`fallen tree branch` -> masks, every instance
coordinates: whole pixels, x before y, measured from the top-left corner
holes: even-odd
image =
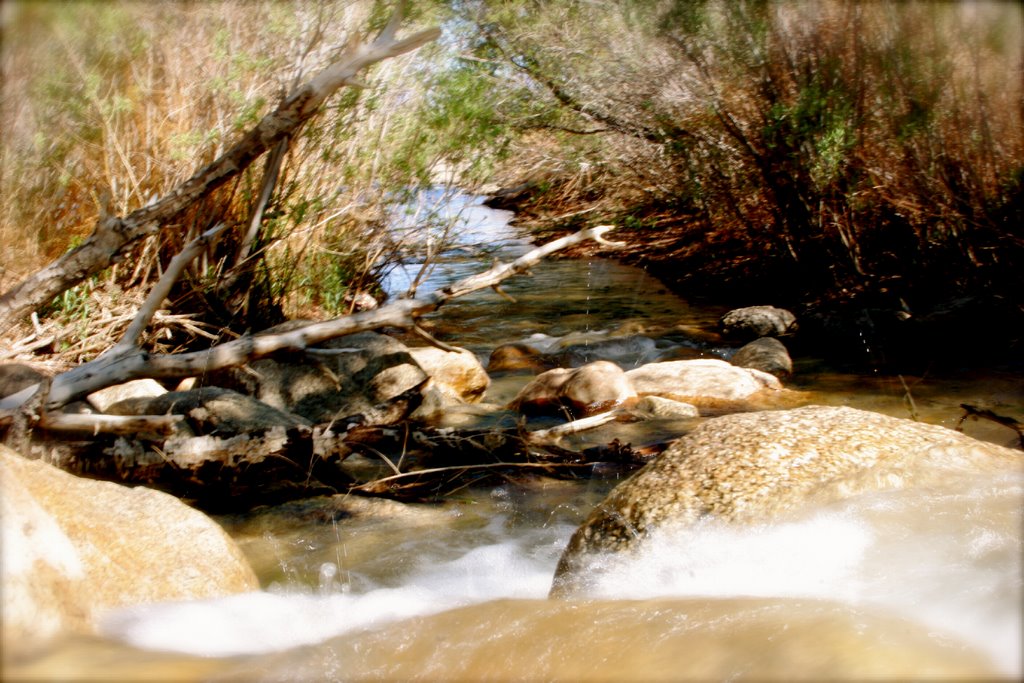
[[[109,434],[135,436],[142,434],[167,437],[179,434],[186,429],[187,424],[184,415],[123,416],[95,414],[80,414],[45,412],[40,417],[39,426],[51,432],[101,434]]]
[[[88,277],[125,258],[134,243],[162,229],[175,216],[242,172],[266,151],[293,134],[311,117],[336,90],[353,81],[359,72],[378,62],[413,50],[441,35],[438,28],[425,29],[400,40],[395,35],[404,16],[401,3],[379,36],[372,43],[356,45],[306,83],[293,90],[274,111],[267,115],[221,156],[163,197],[122,217],[101,215],[89,239],[0,296],[0,333],[5,332],[22,317]]]
[[[222,223],[202,234],[187,245],[173,258],[157,283],[153,287],[120,341],[111,348],[109,352],[114,355],[138,346],[142,334],[151,322],[160,306],[170,293],[171,289],[189,263],[208,247],[217,236],[227,227]]]
[[[578,433],[599,427],[614,421],[624,414],[622,410],[617,409],[571,421],[551,428],[527,432],[525,438],[528,443],[537,444],[552,444],[564,436]]]
[[[590,239],[612,246],[622,246],[621,243],[607,241],[603,236],[615,226],[604,225],[582,230],[536,248],[507,264],[497,263],[489,269],[419,298],[398,300],[380,308],[326,321],[312,323],[281,333],[248,335],[202,351],[178,354],[151,354],[137,347],[123,347],[116,353],[109,353],[54,377],[46,403],[47,410],[54,410],[77,398],[102,388],[137,378],[178,379],[236,366],[283,351],[298,353],[327,340],[357,332],[390,327],[414,330],[418,316],[438,310],[447,301],[497,284],[512,276],[525,272],[553,253]]]
[[[412,332],[432,346],[447,352],[456,353],[469,353],[465,350],[448,344],[437,339],[424,329],[415,323],[411,328]]]
[[[411,489],[404,497],[419,497],[414,492],[426,488],[437,488],[439,475],[453,474],[457,479],[470,472],[483,472],[495,470],[518,470],[527,469],[551,472],[556,469],[576,469],[589,467],[589,464],[571,463],[527,463],[521,462],[503,463],[471,464],[416,470],[382,478],[351,487],[350,491],[374,495],[385,495],[395,497],[403,497],[399,495],[401,489]]]
[[[997,414],[990,410],[976,407],[968,404],[963,403],[959,405],[965,412],[958,421],[955,429],[962,432],[964,423],[968,418],[977,419],[985,419],[1013,430],[1017,433],[1021,448],[1024,449],[1024,424],[1014,418]]]

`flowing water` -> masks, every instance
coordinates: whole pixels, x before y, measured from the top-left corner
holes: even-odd
[[[639,556],[616,561],[586,600],[546,601],[555,564],[572,531],[616,481],[600,478],[570,482],[530,477],[464,490],[440,504],[412,505],[350,497],[302,501],[219,520],[247,551],[265,590],[218,600],[137,607],[109,614],[100,639],[71,639],[14,674],[138,679],[146,677],[188,680],[525,679],[671,680],[744,678],[991,677],[1021,678],[1023,474],[1018,472],[966,474],[924,487],[860,496],[773,526],[735,528],[710,522],[676,534],[655,535]],[[597,259],[549,261],[503,287],[515,302],[489,290],[451,303],[427,322],[437,335],[477,352],[483,360],[498,343],[528,339],[553,349],[588,343],[624,366],[685,354],[725,357],[729,349],[693,339],[687,329],[712,329],[723,309],[686,304],[642,271]],[[1015,416],[1024,415],[1024,394],[1018,374],[994,372],[927,377],[896,377],[835,373],[819,360],[802,358],[790,386],[807,392],[807,402],[842,404],[954,426],[967,402]],[[467,231],[460,244],[419,286],[422,292],[488,267],[496,249],[506,258],[529,248],[507,228],[508,214],[487,209],[471,198],[458,198]],[[964,429],[974,436],[1006,445],[1015,434],[992,423],[968,422]],[[504,404],[528,378],[522,375],[498,378],[486,400]],[[658,424],[623,435],[634,442],[655,440],[688,425]],[[400,293],[415,276],[416,265],[392,272],[388,287]],[[659,336],[634,336],[655,329]]]

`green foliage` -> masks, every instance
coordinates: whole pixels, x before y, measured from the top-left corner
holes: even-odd
[[[25,75],[18,91],[5,92],[7,102],[25,101],[16,135],[4,136],[2,184],[7,197],[0,229],[35,253],[16,269],[0,268],[0,276],[15,279],[44,259],[63,252],[71,238],[87,234],[102,208],[122,215],[171,190],[260,119],[283,94],[339,56],[348,40],[375,35],[390,16],[395,3],[375,0],[286,4],[229,0],[214,4],[112,2],[22,3],[14,15],[4,48]],[[190,275],[197,297],[176,297],[186,307],[215,295],[230,298],[229,308],[247,299],[238,292],[222,292],[215,283],[230,274],[236,287],[252,287],[270,297],[268,307],[304,298],[335,313],[353,279],[364,290],[373,284],[365,279],[397,255],[385,228],[391,205],[402,192],[432,185],[443,167],[456,182],[478,183],[488,175],[501,145],[503,129],[487,99],[487,85],[444,48],[429,46],[412,55],[385,61],[361,75],[368,88],[345,88],[292,140],[274,193],[245,264],[234,261],[255,209],[263,178],[263,163],[254,164],[237,181],[180,218],[177,232],[168,234],[157,249],[143,250],[148,258],[170,259],[190,231],[204,230],[220,219],[233,227],[215,254],[216,265]],[[452,17],[446,3],[413,3],[402,33]],[[70,293],[58,306],[76,311],[87,289]],[[137,277],[144,267],[117,269],[118,278]]]

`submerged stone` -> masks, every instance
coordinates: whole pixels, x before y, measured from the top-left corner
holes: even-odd
[[[488,371],[493,373],[522,371],[541,372],[551,367],[550,361],[539,349],[524,343],[506,343],[495,348],[490,355],[487,367]]]

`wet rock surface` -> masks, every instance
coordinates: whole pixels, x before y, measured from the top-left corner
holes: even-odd
[[[1021,468],[1020,452],[974,439],[944,427],[844,407],[808,406],[801,408],[730,415],[707,420],[610,493],[573,536],[559,564],[553,586],[553,595],[571,595],[587,583],[587,558],[599,553],[627,551],[642,543],[651,529],[689,525],[708,517],[735,523],[772,522],[814,503],[825,504],[864,492],[904,487],[926,478],[932,469],[982,470],[993,467]]]
[[[752,306],[732,310],[723,316],[719,324],[722,334],[727,338],[748,341],[762,337],[773,337],[788,334],[796,330],[796,316],[788,310],[771,306]]]
[[[774,337],[761,337],[745,345],[736,351],[730,360],[733,365],[758,370],[769,373],[781,379],[790,376],[793,372],[793,362],[784,344]]]
[[[41,461],[30,461],[0,444],[0,494],[3,555],[2,627],[5,654],[27,649],[63,631],[91,632],[105,609],[141,603],[216,597],[258,589],[257,578],[237,546],[216,523],[168,494],[144,488],[135,488],[75,477]]]

